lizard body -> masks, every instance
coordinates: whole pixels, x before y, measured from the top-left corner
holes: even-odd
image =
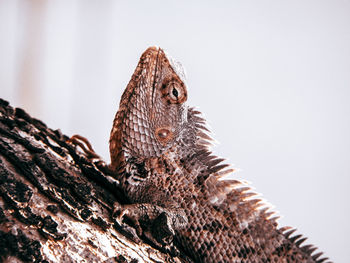
[[[130,81],[121,98],[120,107],[115,117],[111,133],[110,142],[111,167],[119,180],[131,204],[120,207],[119,220],[127,218],[134,224],[140,236],[145,229],[144,222],[151,224],[150,237],[156,244],[165,245],[173,241],[178,248],[196,262],[319,262],[326,262],[328,258],[319,258],[322,253],[314,254],[315,247],[310,245],[300,246],[305,239],[300,236],[290,236],[294,231],[287,227],[279,229],[276,220],[249,188],[237,180],[224,180],[222,177],[232,172],[228,165],[222,163],[223,159],[214,156],[210,150],[210,139],[205,122],[200,113],[186,105],[187,90],[183,72],[180,66],[175,62],[160,48],[150,47],[144,52]]]

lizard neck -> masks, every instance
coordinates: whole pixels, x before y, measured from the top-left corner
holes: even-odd
[[[210,155],[211,138],[206,134],[210,131],[206,127],[205,120],[201,117],[201,113],[191,108],[187,109],[187,116],[186,121],[178,135],[172,142],[165,146],[160,144],[153,135],[152,129],[146,125],[146,122],[133,122],[131,117],[125,117],[135,115],[131,106],[128,107],[121,107],[116,115],[111,135],[110,145],[111,159],[111,168],[118,174],[123,174],[129,164],[135,164],[128,168],[128,174],[131,170],[138,174],[147,172],[144,168],[140,169],[140,167],[146,167],[151,163],[150,167],[157,167],[161,168],[161,165],[157,164],[169,159],[179,162],[191,159],[192,156],[200,154]],[[143,177],[146,175],[139,175]]]

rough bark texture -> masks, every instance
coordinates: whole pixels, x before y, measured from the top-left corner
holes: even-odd
[[[58,130],[52,130],[39,120],[32,118],[20,108],[13,109],[6,101],[0,99],[0,262],[178,262],[184,262],[182,258],[173,258],[155,249],[143,242],[136,243],[127,238],[127,234],[115,224],[111,217],[114,202],[124,203],[125,197],[117,190],[116,182],[97,167],[72,145],[67,143],[68,137],[64,135]]]

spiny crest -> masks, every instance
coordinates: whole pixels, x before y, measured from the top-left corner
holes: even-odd
[[[215,156],[211,150],[213,140],[210,135],[210,131],[207,126],[206,121],[198,110],[190,108],[191,119],[194,123],[196,138],[196,151],[195,158],[206,166],[206,170],[198,175],[198,183],[205,186],[209,191],[210,197],[208,201],[213,205],[217,207],[221,207],[223,211],[235,211],[239,210],[239,206],[249,208],[242,210],[239,214],[243,222],[249,222],[249,218],[253,218],[258,217],[259,221],[269,222],[269,224],[277,226],[279,217],[270,204],[259,196],[246,182],[239,180],[227,180],[224,178],[233,173],[236,169],[228,168],[229,164],[221,164],[225,159]],[[309,255],[317,263],[332,263],[325,257],[321,257],[322,252],[314,253],[317,249],[314,245],[302,245],[307,238],[299,234],[293,236],[293,233],[297,230],[290,227],[281,227],[278,230],[289,242],[302,251],[305,255]],[[248,226],[242,223],[242,229]],[[245,217],[248,221],[244,221]]]
[[[285,238],[306,254],[311,256],[311,257],[315,262],[316,263],[332,263],[332,262],[331,260],[330,262],[328,257],[320,257],[324,254],[321,252],[316,253],[314,252],[318,249],[314,245],[308,244],[310,245],[302,245],[307,238],[302,236],[301,234],[296,235],[292,236],[296,231],[297,230],[290,227],[282,227],[278,229],[285,237]]]

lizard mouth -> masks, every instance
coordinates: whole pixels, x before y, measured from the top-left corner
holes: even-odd
[[[159,55],[162,49],[158,47],[154,47],[152,48],[157,49],[157,52],[155,65],[153,73],[152,88],[152,106],[153,106],[155,98],[156,84],[157,86],[156,80],[157,72],[159,61]]]

